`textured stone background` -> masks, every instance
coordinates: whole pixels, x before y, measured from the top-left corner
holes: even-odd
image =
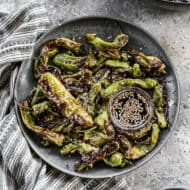
[[[48,10],[48,13],[54,25],[71,18],[89,15],[103,15],[121,18],[140,26],[152,34],[160,43],[167,52],[176,67],[181,86],[181,93],[182,97],[180,117],[179,118],[176,129],[173,133],[166,146],[150,161],[145,165],[130,174],[126,174],[126,178],[132,190],[160,190],[169,187],[185,187],[190,190],[190,110],[190,50],[190,9],[187,8],[180,11],[168,11],[151,4],[151,0],[70,0],[42,0],[45,4]],[[0,12],[11,12],[16,9],[26,1],[22,0],[0,0]]]

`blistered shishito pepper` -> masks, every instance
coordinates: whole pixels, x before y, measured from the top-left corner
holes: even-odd
[[[108,98],[112,95],[118,91],[122,88],[126,86],[138,86],[145,89],[150,89],[154,88],[157,84],[157,80],[152,78],[147,78],[142,80],[140,79],[135,79],[129,78],[127,79],[126,79],[116,82],[113,83],[105,89],[103,90],[101,90],[101,96],[104,98]]]
[[[89,142],[91,145],[100,146],[101,146],[107,143],[112,140],[112,138],[102,131],[96,130],[92,131],[89,131],[85,132],[84,136],[84,140],[85,142]]]
[[[86,37],[89,43],[93,44],[96,48],[100,50],[105,49],[120,49],[125,46],[128,42],[128,35],[124,34],[121,34],[117,35],[113,42],[109,42],[105,41],[98,37],[97,38],[95,34],[88,33],[87,32]]]
[[[56,112],[52,111],[52,109],[53,103],[49,101],[45,101],[35,104],[32,106],[33,112],[34,115],[38,115],[46,111],[47,111],[54,115],[58,115]]]
[[[39,58],[35,58],[34,61],[34,74],[35,78],[39,78],[41,73],[43,73],[45,69],[46,69],[48,65],[49,59],[58,53],[58,49],[56,48],[54,48],[50,50],[41,55]]]
[[[92,84],[91,88],[89,92],[90,93],[83,92],[85,93],[81,94],[79,98],[82,103],[83,108],[91,115],[94,116],[95,112],[95,101],[97,97],[101,90],[101,83],[97,82],[97,83]]]
[[[29,105],[28,105],[27,101],[24,101],[20,106],[21,117],[22,117],[23,122],[27,128],[35,133],[41,137],[43,137],[47,139],[52,143],[57,145],[61,147],[65,139],[64,135],[56,133],[52,131],[45,128],[39,126],[35,124],[34,119],[30,111]]]
[[[75,71],[79,70],[77,63],[78,63],[82,60],[84,59],[84,58],[72,56],[64,53],[62,54],[57,54],[54,58],[53,60],[54,64],[64,69],[71,71]]]
[[[43,74],[43,70],[44,72],[46,65],[47,67],[48,61],[48,59],[41,63],[42,59],[43,60],[42,58],[40,62],[40,59],[36,58],[34,58],[34,76],[37,80],[40,76],[42,72]]]
[[[76,122],[84,127],[89,127],[93,125],[93,121],[91,117],[82,107],[79,103],[67,90],[64,86],[53,74],[49,73],[44,73],[46,74],[42,74],[38,82],[38,84],[39,88],[43,91],[44,95],[51,101],[54,102],[63,115],[72,120],[76,121]]]
[[[141,129],[137,130],[132,130],[130,131],[118,129],[120,133],[124,134],[133,139],[139,139],[143,137],[151,130],[152,126],[152,122],[149,122],[146,126]]]
[[[162,108],[164,104],[163,90],[163,86],[160,84],[159,84],[155,87],[154,92],[154,97],[153,95],[154,102],[157,108]]]
[[[159,84],[155,87],[154,92],[154,98],[153,96],[155,107],[155,113],[157,117],[159,126],[162,128],[165,128],[167,125],[167,123],[165,115],[163,106],[164,106],[163,88],[164,87],[160,84]]]
[[[36,88],[34,92],[34,94],[31,101],[31,105],[33,105],[37,103],[45,97],[42,93],[40,89],[38,88]]]
[[[84,79],[89,79],[89,81],[92,77],[92,72],[91,71],[87,69],[84,69],[82,70],[70,75],[64,75],[63,74],[62,79],[70,78],[74,78],[79,79],[77,78]]]
[[[61,53],[56,55],[53,60],[54,64],[64,69],[71,71],[76,71],[80,69],[81,69],[81,67],[87,68],[91,68],[96,66],[97,64],[97,59],[94,57],[96,56],[90,55],[82,57],[78,57],[64,53]]]
[[[101,90],[101,83],[98,83],[98,82],[94,84],[93,83],[92,87],[89,92],[89,100],[92,102],[94,102],[97,96]]]
[[[52,49],[40,56],[40,61],[43,65],[47,65],[49,60],[49,58],[53,57],[54,56],[58,53],[58,49],[57,48],[53,48],[55,49]]]
[[[129,51],[128,53],[133,56],[136,62],[137,63],[141,66],[144,71],[149,73],[150,74],[154,76],[158,76],[162,74],[165,74],[166,73],[165,69],[165,65],[159,58],[151,56],[148,56],[143,53],[136,50],[131,50],[133,51]]]
[[[119,60],[121,56],[120,55],[119,49],[103,49],[99,51],[99,57],[102,58],[108,59]]]
[[[77,164],[76,163],[75,170],[77,171],[81,171],[85,169],[86,168],[92,168],[95,162],[102,160],[114,153],[118,151],[119,150],[119,146],[118,142],[114,141],[113,141],[111,142],[110,142],[105,145],[101,148],[98,148],[100,149],[94,151],[86,156],[82,161]]]
[[[125,34],[121,34],[117,35],[113,42],[109,42],[105,41],[93,34],[89,33],[85,35],[89,43],[93,44],[99,51],[99,57],[103,57],[109,59],[120,59],[120,54],[119,49],[120,49],[125,46],[128,42],[128,36]]]
[[[105,65],[111,68],[121,68],[127,72],[131,73],[132,71],[132,67],[128,64],[130,63],[118,61],[112,60],[107,60],[105,63]]]
[[[74,52],[78,53],[82,52],[82,45],[79,43],[68,38],[58,38],[47,42],[42,48],[40,54],[42,55],[46,55],[53,49],[59,47],[63,47],[68,50],[70,50]]]
[[[158,124],[154,124],[152,125],[152,129],[150,143],[149,145],[136,145],[132,146],[132,148],[127,153],[125,156],[127,159],[132,160],[138,159],[144,156],[153,149],[156,145],[158,141],[160,130]]]
[[[35,78],[39,78],[41,73],[45,70],[48,64],[50,58],[54,56],[59,52],[58,48],[61,47],[63,47],[69,50],[73,51],[77,53],[82,52],[82,46],[81,44],[67,38],[57,38],[57,39],[49,41],[41,48],[40,54],[40,58],[34,60],[34,68]],[[73,66],[67,63],[65,63],[64,67],[66,67],[68,69],[75,70],[77,69],[76,66]],[[59,64],[61,64],[60,62],[56,63],[60,66]]]
[[[85,57],[85,63],[87,67],[92,68],[96,66],[97,66],[98,62],[94,55],[89,55]]]
[[[155,108],[155,113],[157,117],[159,126],[162,128],[166,128],[167,127],[167,123],[165,115],[163,109],[162,110],[156,109]]]
[[[132,70],[134,71],[132,71],[134,79],[135,78],[142,78],[140,77],[144,76],[144,74],[141,70],[139,64],[134,64]]]
[[[87,143],[81,142],[75,141],[77,142],[73,142],[68,144],[61,148],[60,152],[62,155],[66,155],[71,154],[77,151],[78,152],[82,155],[88,154],[97,149],[96,148],[96,147],[93,146]]]
[[[114,153],[109,157],[104,159],[103,159],[105,164],[111,167],[123,167],[129,162],[122,153],[118,152]]]
[[[109,125],[110,122],[109,119],[108,111],[107,110],[103,110],[95,119],[95,123],[101,128],[103,129],[104,128]]]

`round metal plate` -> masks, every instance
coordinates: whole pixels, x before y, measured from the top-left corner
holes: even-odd
[[[31,90],[35,87],[36,83],[33,77],[33,66],[32,61],[28,64],[22,64],[17,78],[15,90],[15,97],[16,113],[18,121],[24,135],[32,149],[47,163],[63,172],[76,176],[88,178],[101,178],[117,176],[134,170],[152,158],[161,148],[165,144],[173,129],[178,115],[180,99],[179,94],[179,88],[175,72],[171,62],[165,52],[157,42],[145,31],[135,26],[124,21],[111,18],[99,17],[85,17],[68,21],[54,28],[40,38],[35,46],[33,56],[38,56],[39,54],[40,47],[49,40],[62,36],[76,39],[83,44],[85,44],[85,49],[87,49],[88,45],[85,40],[85,34],[89,32],[96,34],[104,39],[111,39],[117,35],[121,30],[125,33],[129,35],[129,42],[126,48],[133,49],[140,49],[147,54],[157,56],[163,60],[167,67],[167,76],[165,82],[165,86],[167,91],[169,108],[168,112],[169,120],[169,127],[161,132],[158,144],[155,149],[142,159],[135,161],[133,165],[129,165],[123,168],[110,168],[100,164],[96,165],[93,169],[81,172],[75,172],[74,165],[79,158],[75,157],[71,157],[61,156],[58,149],[54,147],[45,148],[39,145],[35,138],[35,135],[26,129],[22,122],[17,104],[17,101],[21,101],[26,98]]]

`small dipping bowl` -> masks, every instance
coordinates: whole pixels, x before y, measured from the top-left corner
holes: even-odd
[[[109,105],[109,110],[110,118],[114,126],[120,129],[125,130],[130,130],[130,131],[134,130],[138,130],[146,126],[146,125],[151,119],[153,115],[153,104],[152,100],[150,96],[147,92],[140,88],[136,87],[128,87],[119,91],[110,98]]]

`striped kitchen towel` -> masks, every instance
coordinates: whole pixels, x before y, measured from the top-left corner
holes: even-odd
[[[33,153],[31,151],[18,126],[13,108],[13,92],[15,80],[20,64],[27,64],[27,62],[31,57],[35,42],[40,35],[48,30],[50,23],[45,9],[42,4],[34,3],[30,3],[30,5],[25,5],[13,15],[3,16],[1,13],[0,20],[0,111],[0,157],[2,172],[2,179],[0,175],[0,189],[5,190],[15,189],[20,190],[88,190],[86,189],[95,190],[101,190],[105,189],[114,190],[128,190],[129,188],[126,182],[125,178],[118,177],[102,179],[85,179],[68,175],[61,172],[47,165],[38,157]]]

